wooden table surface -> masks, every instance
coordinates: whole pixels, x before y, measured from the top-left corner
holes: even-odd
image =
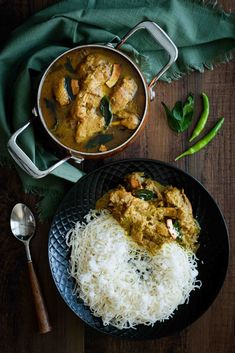
[[[37,196],[23,194],[21,184],[14,170],[5,167],[1,167],[0,180],[1,191],[0,198],[1,245],[0,253],[0,353],[45,353],[49,352],[64,353],[183,353],[235,353],[235,272],[235,233],[234,201],[235,195],[234,141],[235,127],[235,61],[225,64],[221,64],[212,71],[207,71],[203,74],[195,72],[171,84],[161,83],[157,85],[157,98],[151,105],[151,117],[144,131],[134,144],[113,159],[123,159],[133,157],[144,157],[162,160],[173,164],[190,173],[203,183],[216,200],[224,215],[230,231],[231,253],[229,267],[225,283],[217,298],[207,312],[188,328],[173,336],[156,340],[137,342],[105,336],[87,327],[73,314],[60,297],[55,287],[50,273],[47,256],[47,248],[49,221],[39,225],[32,246],[32,254],[37,272],[46,298],[54,331],[46,335],[39,335],[33,309],[23,246],[11,236],[9,226],[9,216],[14,203],[25,202],[35,211]],[[201,110],[200,94],[203,90],[210,97],[211,112],[208,124],[208,130],[222,114],[225,118],[224,127],[215,140],[205,149],[193,156],[174,162],[174,157],[187,147],[189,132],[177,136],[168,127],[160,102],[164,101],[171,106],[178,100],[186,99],[188,92],[194,92],[197,103],[197,116]],[[0,39],[6,41],[9,31],[22,22],[31,14],[56,1],[48,0],[0,0]],[[225,9],[235,11],[234,0],[219,0]],[[85,164],[85,169],[92,169],[104,162],[93,163]]]

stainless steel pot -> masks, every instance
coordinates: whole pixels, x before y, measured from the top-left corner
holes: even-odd
[[[40,178],[44,177],[59,166],[70,159],[74,159],[80,163],[85,159],[94,158],[102,158],[107,157],[119,152],[129,145],[141,131],[146,123],[149,111],[149,107],[150,101],[154,99],[155,96],[153,88],[158,80],[176,60],[178,56],[178,51],[175,45],[165,32],[155,23],[150,21],[146,21],[140,23],[124,36],[120,42],[115,47],[111,44],[101,45],[96,44],[90,45],[84,45],[76,47],[65,52],[59,56],[49,65],[41,79],[38,90],[37,97],[37,106],[33,109],[33,113],[40,119],[46,131],[57,144],[66,151],[67,156],[45,170],[40,170],[18,145],[16,140],[19,135],[31,124],[31,120],[29,121],[12,135],[8,142],[8,150],[14,160],[26,173],[35,178]],[[39,101],[40,101],[41,91],[45,78],[52,65],[61,57],[75,50],[87,48],[88,47],[96,47],[105,49],[105,50],[114,52],[128,60],[138,73],[143,85],[145,93],[145,102],[144,113],[138,127],[128,140],[109,151],[93,153],[86,153],[72,149],[64,145],[51,133],[46,124],[41,111]],[[146,29],[155,40],[158,43],[165,49],[169,56],[169,59],[165,66],[159,71],[149,84],[146,81],[140,70],[137,66],[127,55],[120,51],[123,44],[136,32],[142,29]]]

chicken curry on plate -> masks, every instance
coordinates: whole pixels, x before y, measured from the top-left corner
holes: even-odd
[[[91,47],[72,51],[61,57],[51,66],[46,76],[41,89],[40,107],[47,126],[56,139],[66,146],[75,150],[87,153],[102,152],[115,148],[129,139],[138,126],[144,113],[146,96],[143,83],[136,69],[128,60],[114,52],[96,47]]]
[[[109,191],[100,198],[96,204],[96,209],[108,209],[133,240],[153,253],[166,242],[176,241],[184,247],[192,251],[196,252],[198,245],[198,239],[200,231],[200,226],[194,217],[191,204],[184,191],[173,186],[163,186],[158,182],[149,178],[146,178],[142,172],[135,172],[126,176],[124,182],[125,187],[121,185],[114,189]]]

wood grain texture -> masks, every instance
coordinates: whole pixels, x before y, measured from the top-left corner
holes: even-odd
[[[169,162],[185,170],[201,181],[217,201],[226,219],[230,232],[231,254],[228,272],[224,285],[213,305],[203,316],[188,328],[176,335],[162,339],[139,342],[113,338],[98,333],[84,326],[81,322],[67,307],[59,296],[51,277],[47,255],[47,247],[49,223],[39,224],[32,245],[32,255],[41,286],[45,295],[53,328],[50,334],[41,336],[37,332],[37,327],[27,275],[27,268],[24,249],[10,234],[9,217],[12,208],[16,202],[25,202],[35,212],[37,198],[33,195],[24,195],[20,182],[14,170],[1,167],[0,178],[0,220],[1,226],[0,269],[0,353],[45,353],[49,352],[66,353],[170,353],[235,353],[235,256],[234,212],[235,178],[234,142],[235,128],[235,61],[220,66],[204,73],[193,73],[172,84],[158,83],[156,90],[157,96],[151,107],[151,116],[145,130],[131,146],[113,159],[120,159],[136,157],[146,157]],[[210,129],[222,114],[225,118],[224,127],[214,141],[204,151],[174,163],[174,157],[184,150],[188,145],[187,141],[192,129],[178,136],[169,129],[160,102],[163,101],[172,107],[177,100],[185,99],[189,92],[194,92],[196,99],[197,116],[201,109],[200,94],[203,90],[210,97],[211,111],[206,130]],[[0,39],[4,43],[10,30],[27,18],[32,13],[56,1],[52,0],[0,0]],[[235,11],[234,0],[219,0],[225,9]],[[104,163],[99,161],[90,161],[83,166],[87,172]],[[108,163],[112,159],[104,161]]]

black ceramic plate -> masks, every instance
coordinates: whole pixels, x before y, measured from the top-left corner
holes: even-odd
[[[188,174],[177,168],[162,162],[144,159],[134,159],[115,162],[104,166],[85,176],[71,189],[62,202],[54,218],[49,235],[49,258],[52,275],[59,292],[67,304],[85,323],[98,330],[108,334],[130,338],[143,339],[167,336],[181,330],[199,318],[210,306],[217,295],[223,283],[228,265],[229,245],[227,229],[222,215],[215,201],[200,183]],[[184,189],[192,204],[194,213],[201,227],[200,246],[197,255],[199,259],[198,267],[199,271],[199,278],[202,282],[202,288],[191,293],[189,303],[180,306],[172,318],[161,323],[157,322],[153,327],[140,325],[135,329],[119,330],[112,326],[104,326],[101,319],[93,316],[87,306],[73,294],[74,280],[68,275],[69,259],[69,250],[65,241],[65,235],[76,221],[81,221],[90,209],[94,208],[96,200],[106,192],[122,183],[124,175],[133,171],[144,171],[146,175],[164,184],[170,184]]]

